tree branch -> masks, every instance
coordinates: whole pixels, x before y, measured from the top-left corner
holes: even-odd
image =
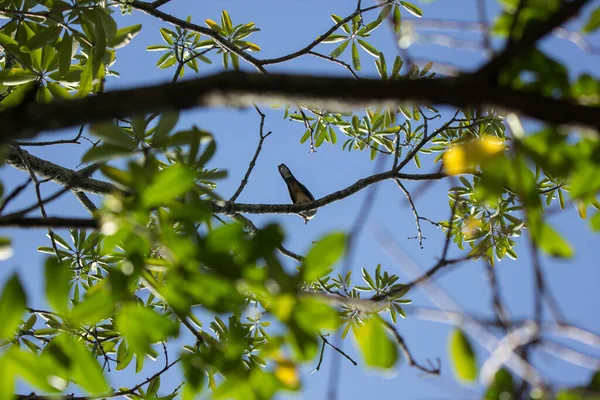
[[[63,186],[68,186],[73,190],[83,191],[89,193],[102,195],[121,190],[110,183],[90,178],[82,178],[80,175],[81,171],[78,172],[61,166],[34,156],[21,148],[21,152],[37,175],[52,181]],[[10,165],[20,170],[27,172],[27,166],[23,163],[18,154],[14,149],[9,149],[7,156],[6,162]]]
[[[553,124],[563,124],[572,123],[600,130],[600,115],[598,108],[575,104],[569,101],[555,99],[524,91],[499,86],[471,77],[454,77],[434,79],[384,81],[376,79],[360,79],[283,74],[266,75],[240,72],[225,72],[214,75],[186,81],[132,89],[110,91],[81,99],[29,105],[18,114],[9,109],[0,113],[0,121],[4,134],[2,140],[35,136],[40,131],[51,131],[88,123],[146,113],[188,109],[193,107],[222,105],[243,106],[253,103],[287,103],[298,102],[335,110],[373,106],[389,106],[408,101],[452,105],[458,107],[472,107],[488,106],[511,110]]]
[[[255,106],[256,110],[261,118],[259,130],[259,136],[260,138],[254,155],[249,165],[245,175],[240,184],[240,185],[234,194],[230,199],[231,202],[234,202],[239,196],[245,187],[247,183],[251,173],[254,167],[260,153],[262,149],[263,141],[271,134],[270,130],[267,134],[263,134],[265,115]]]
[[[560,8],[546,20],[538,23],[530,29],[526,31],[518,41],[512,41],[510,38],[504,50],[491,60],[478,71],[476,75],[487,78],[497,76],[503,68],[520,55],[533,47],[538,40],[550,33],[554,29],[570,19],[578,13],[590,0],[573,0],[569,2],[564,2]]]
[[[300,204],[254,204],[234,203],[222,201],[217,201],[212,203],[212,212],[226,214],[242,213],[257,214],[296,214],[302,211],[313,210],[343,199],[350,196],[372,184],[391,179],[418,180],[434,180],[444,178],[446,175],[442,173],[420,174],[409,174],[399,173],[392,171],[388,171],[361,179],[344,189],[335,192],[311,202]]]
[[[393,335],[404,356],[406,359],[409,366],[414,367],[423,372],[428,374],[435,375],[439,375],[441,370],[441,363],[439,359],[437,359],[437,366],[430,365],[429,367],[424,366],[416,362],[410,351],[403,338],[391,323],[388,321],[383,320],[385,325],[388,329]]]
[[[83,229],[88,228],[95,229],[99,228],[98,222],[94,219],[62,217],[51,217],[43,218],[33,217],[29,218],[25,217],[12,217],[10,218],[0,218],[0,227],[27,228],[79,228]]]

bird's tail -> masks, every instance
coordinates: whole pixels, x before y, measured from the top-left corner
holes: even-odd
[[[283,179],[287,180],[288,179],[292,178],[293,179],[294,177],[288,167],[284,164],[280,164],[278,167],[278,169]]]

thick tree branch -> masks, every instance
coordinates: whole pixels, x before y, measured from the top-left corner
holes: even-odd
[[[412,180],[438,180],[445,177],[445,173],[413,174],[408,174],[392,171],[388,171],[361,179],[344,189],[335,192],[313,202],[301,204],[250,204],[219,201],[210,203],[213,212],[232,215],[236,213],[263,214],[296,214],[302,211],[312,210],[343,199],[363,189],[372,184],[391,179]],[[110,183],[88,178],[81,178],[77,172],[31,155],[25,151],[21,150],[28,159],[33,170],[39,175],[74,190],[102,195],[120,190]],[[11,151],[8,157],[8,163],[14,167],[27,171],[25,167],[16,154]]]
[[[87,228],[96,229],[99,227],[97,221],[93,219],[83,218],[57,217],[38,218],[34,217],[29,218],[25,217],[16,217],[14,218],[0,218],[0,227],[27,228],[78,228],[83,229]]]
[[[88,193],[104,195],[112,192],[119,191],[117,187],[109,183],[90,178],[81,178],[80,173],[34,156],[21,148],[22,157],[26,157],[29,164],[36,174],[44,178],[49,179],[58,184],[65,186],[69,186],[71,190],[83,191]],[[10,165],[20,170],[27,172],[27,166],[23,163],[18,154],[12,147],[8,152],[6,162]]]
[[[0,113],[0,124],[3,128],[3,140],[36,136],[39,131],[50,131],[113,118],[122,118],[138,114],[188,109],[193,107],[222,105],[243,106],[256,102],[267,103],[277,102],[286,103],[300,102],[334,110],[371,106],[391,106],[406,101],[453,105],[457,107],[475,107],[488,106],[511,110],[553,124],[576,124],[600,130],[600,114],[597,108],[575,104],[569,101],[553,99],[536,94],[497,86],[472,77],[455,77],[435,79],[382,81],[377,79],[360,79],[282,74],[267,75],[238,72],[226,72],[215,75],[168,84],[107,92],[81,99],[43,104],[32,104],[24,108],[20,114],[9,109]]]

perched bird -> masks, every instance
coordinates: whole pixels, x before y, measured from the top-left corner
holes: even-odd
[[[289,192],[293,204],[299,204],[311,202],[315,200],[314,197],[308,189],[294,177],[288,167],[284,164],[279,164],[278,169],[282,177],[286,182]],[[304,219],[305,224],[311,219],[312,219],[317,212],[316,208],[315,210],[305,211],[298,213]]]

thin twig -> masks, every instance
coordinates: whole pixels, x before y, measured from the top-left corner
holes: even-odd
[[[495,311],[497,317],[499,322],[503,327],[506,332],[510,331],[511,327],[511,322],[502,301],[499,286],[494,269],[490,262],[484,262],[486,268],[488,280],[492,297],[492,306]]]
[[[234,194],[229,201],[233,203],[237,199],[244,189],[248,182],[248,180],[253,169],[254,168],[259,155],[262,149],[263,143],[264,141],[272,132],[269,131],[267,134],[263,134],[264,123],[265,119],[265,114],[262,113],[259,108],[255,104],[255,108],[261,118],[259,130],[259,142],[256,149],[255,153],[249,165],[244,177],[241,182],[238,188]]]
[[[1,199],[0,208],[0,214],[4,211],[5,207],[17,196],[29,185],[32,181],[31,177],[28,177],[28,178],[25,182],[18,186],[9,194],[8,194],[5,198]]]
[[[17,141],[16,143],[20,146],[28,146],[32,147],[37,146],[48,146],[64,144],[80,144],[79,140],[82,136],[83,130],[85,125],[81,125],[78,133],[75,138],[71,139],[51,141],[33,142],[25,142]]]
[[[420,219],[414,203],[409,192],[408,191],[401,182],[400,180],[396,179],[395,181],[397,185],[404,194],[406,198],[409,203],[415,218],[417,229],[417,237],[419,241],[420,248],[423,249],[423,239],[420,223]]]
[[[352,75],[355,79],[360,79],[351,66],[347,63],[329,56],[316,52],[310,51],[306,54],[312,55],[316,57],[324,59],[336,64],[340,65],[347,69]]]
[[[437,357],[437,366],[430,365],[429,367],[424,366],[416,362],[404,340],[397,330],[389,321],[383,320],[384,323],[387,328],[393,335],[407,362],[409,366],[413,367],[427,374],[434,375],[439,375],[441,370],[441,360]]]
[[[337,352],[343,356],[347,359],[355,366],[356,366],[359,364],[354,360],[347,354],[339,348],[334,345],[330,342],[323,336],[322,337],[325,343]]]

